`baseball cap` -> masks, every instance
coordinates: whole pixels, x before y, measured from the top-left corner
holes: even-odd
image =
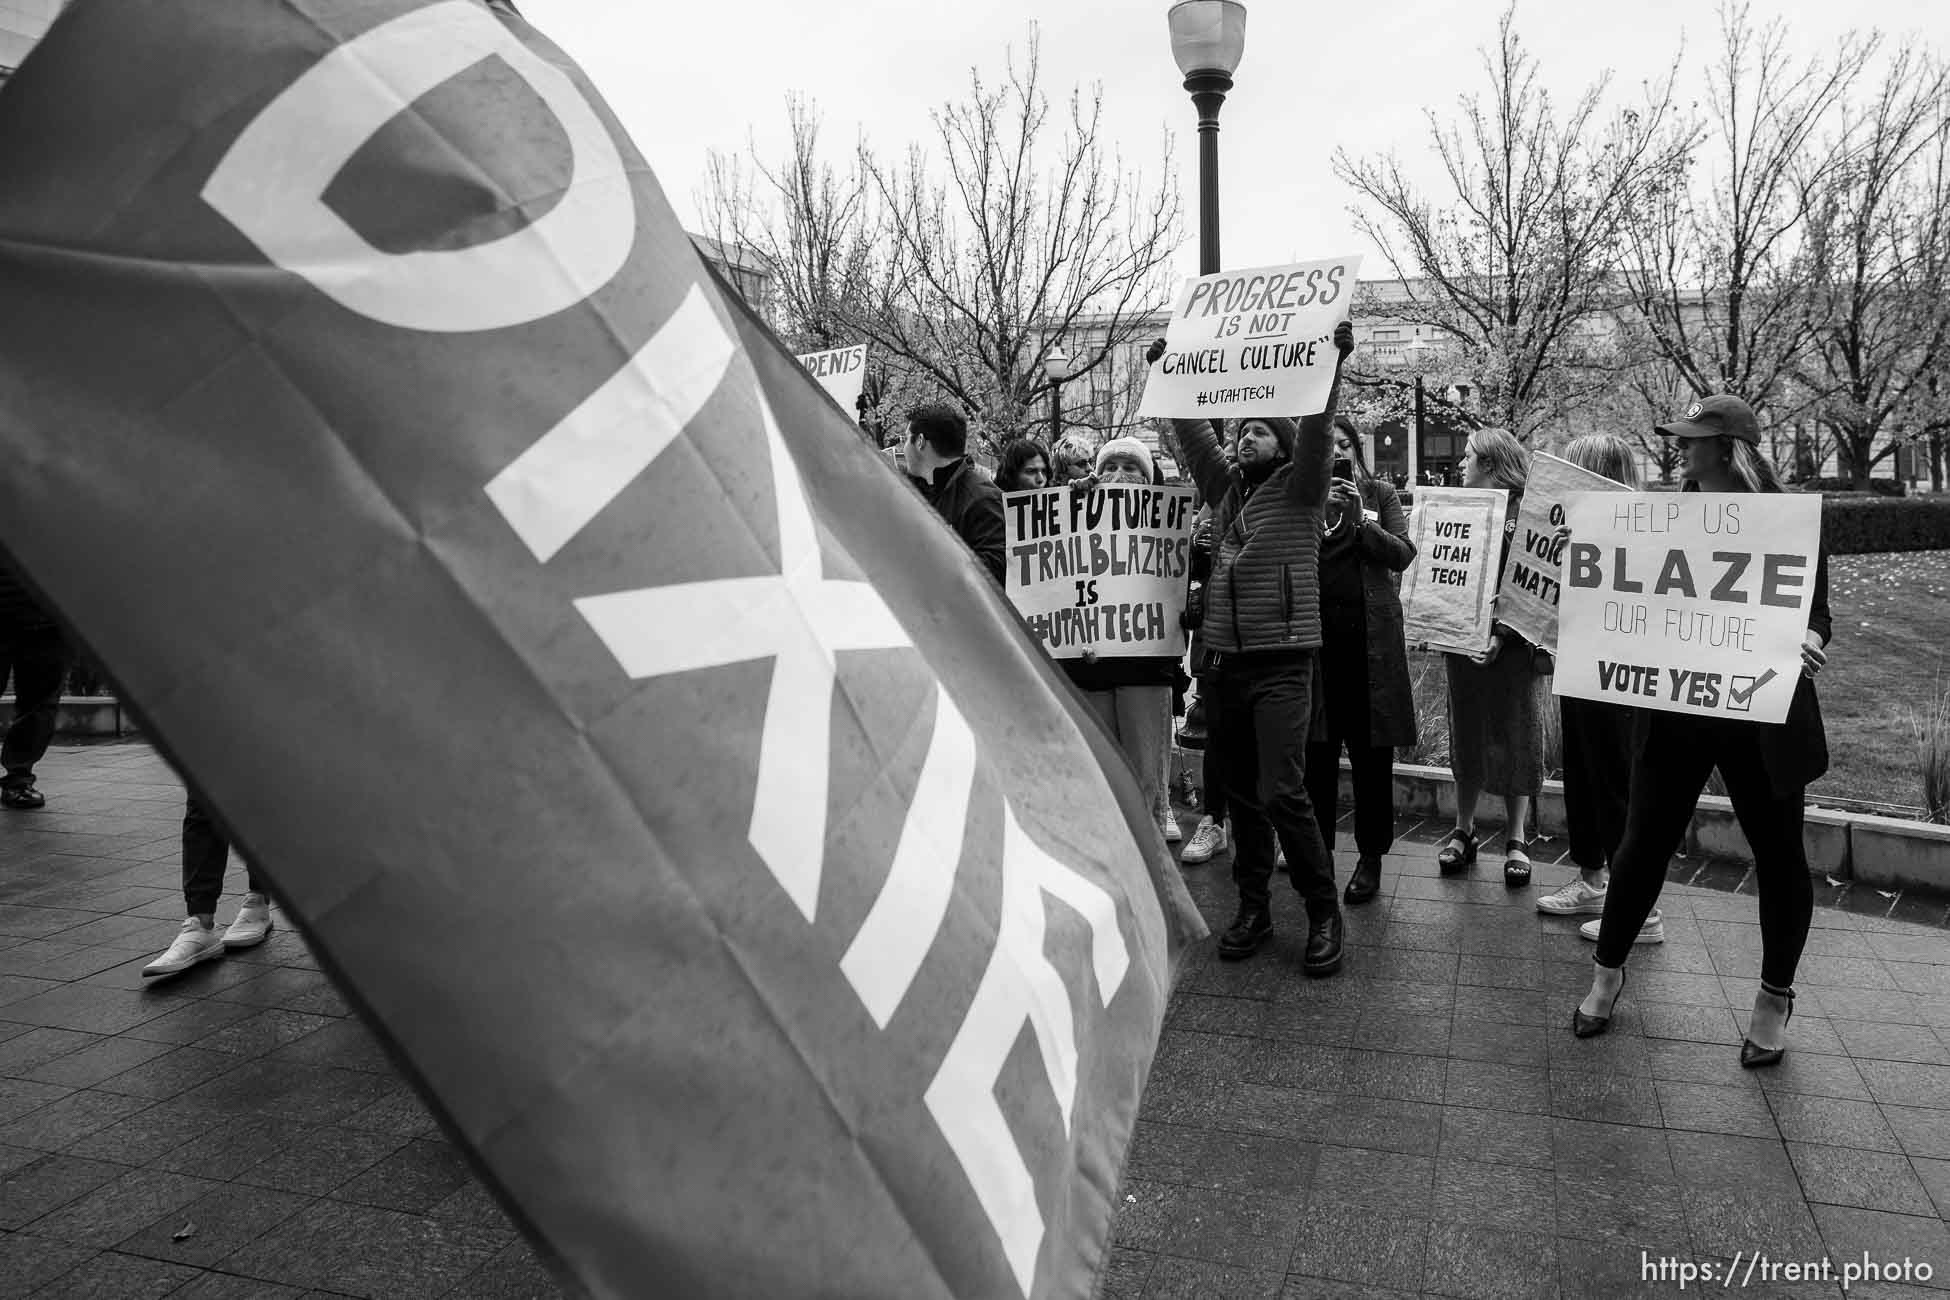
[[[1655,426],[1654,432],[1665,437],[1694,438],[1728,436],[1757,446],[1760,441],[1757,419],[1749,406],[1741,399],[1729,394],[1715,394],[1693,402],[1679,418]]]

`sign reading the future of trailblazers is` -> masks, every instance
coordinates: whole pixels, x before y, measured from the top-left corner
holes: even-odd
[[[1822,503],[1819,495],[1686,493],[1626,496],[1594,492],[1572,498],[1567,513],[1571,536],[1564,560],[1556,694],[1666,711],[1774,723],[1785,722],[1802,669],[1801,648],[1809,622],[1818,569]]]
[[[1101,485],[1088,493],[1062,488],[1009,493],[1004,497],[1008,553],[1005,585],[1008,596],[1051,655],[1062,660],[1092,653],[1100,657],[1181,656],[1187,648],[1181,622],[1186,597],[1194,491],[1188,487]]]
[[[1121,1167],[1182,945],[1202,933],[1127,762],[934,511],[888,474],[800,366],[700,262],[653,176],[575,66],[504,5],[451,0],[75,0],[0,97],[0,543],[125,687],[143,722],[302,926],[308,944],[572,1291],[596,1297],[1088,1297],[1108,1255]]]
[[[1418,487],[1409,526],[1417,556],[1403,575],[1401,590],[1406,638],[1410,643],[1457,654],[1476,654],[1488,648],[1495,609],[1494,598],[1508,493],[1504,489]]]
[[[1360,257],[1351,256],[1306,263],[1227,272],[1190,279],[1182,286],[1166,335],[1164,354],[1149,369],[1139,415],[1148,417],[1213,418],[1265,415],[1299,417],[1324,411],[1339,358],[1331,340],[1335,326],[1350,317]]]

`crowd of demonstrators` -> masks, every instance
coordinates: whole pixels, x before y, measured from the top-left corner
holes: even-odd
[[[1417,554],[1396,488],[1370,470],[1363,430],[1335,409],[1352,327],[1334,332],[1339,361],[1325,411],[1298,420],[1255,416],[1234,421],[1229,438],[1203,419],[1169,422],[1198,499],[1191,537],[1186,626],[1198,701],[1180,741],[1203,746],[1202,814],[1180,860],[1191,867],[1230,850],[1239,910],[1217,942],[1220,958],[1237,961],[1258,952],[1273,932],[1271,877],[1283,866],[1309,914],[1302,970],[1331,975],[1345,958],[1340,907],[1376,898],[1393,836],[1393,751],[1418,739],[1399,584]],[[1755,856],[1763,948],[1759,987],[1739,1059],[1749,1069],[1781,1060],[1813,904],[1802,833],[1805,787],[1826,770],[1827,748],[1812,679],[1824,668],[1830,629],[1825,552],[1818,562],[1800,683],[1784,726],[1662,712],[1565,697],[1560,707],[1567,830],[1576,876],[1535,901],[1540,914],[1595,918],[1579,928],[1597,944],[1590,991],[1573,1011],[1573,1033],[1586,1038],[1609,1028],[1632,945],[1662,941],[1658,891],[1709,775],[1718,767]],[[1475,809],[1485,793],[1504,801],[1504,881],[1515,888],[1530,883],[1530,817],[1545,776],[1545,724],[1553,657],[1498,620],[1483,653],[1444,656],[1457,820],[1436,858],[1444,875],[1465,869],[1479,856]],[[965,422],[947,407],[913,411],[905,451],[908,473],[999,579],[1004,534],[1000,493],[1067,485],[1074,491],[1164,482],[1156,453],[1135,437],[1097,442],[1075,431],[1049,445],[1024,437],[1003,448],[993,485],[968,472]],[[1168,839],[1178,828],[1166,791],[1178,658],[1085,656],[1062,666],[1127,755]],[[1717,395],[1656,431],[1680,445],[1685,492],[1782,492],[1763,455],[1753,412],[1736,397]],[[1463,486],[1507,491],[1497,577],[1507,563],[1528,477],[1529,452],[1507,429],[1472,432],[1459,471]],[[1572,440],[1566,459],[1636,492],[1640,486],[1632,445],[1612,434]],[[1356,861],[1344,895],[1337,895],[1332,850],[1342,752],[1352,776]],[[208,946],[212,918],[192,912],[201,933],[185,941]]]
[[[1573,1031],[1582,1038],[1606,1031],[1625,983],[1625,962],[1663,887],[1668,861],[1679,846],[1709,775],[1717,766],[1754,858],[1762,945],[1760,981],[1738,1060],[1746,1069],[1775,1065],[1782,1057],[1794,1002],[1793,982],[1812,919],[1813,893],[1803,839],[1805,788],[1827,770],[1828,754],[1814,680],[1826,665],[1832,622],[1829,604],[1826,548],[1817,561],[1801,675],[1784,725],[1775,725],[1641,709],[1633,719],[1625,823],[1603,902],[1591,989],[1573,1013]],[[1759,447],[1758,423],[1745,401],[1726,394],[1699,401],[1687,416],[1656,427],[1661,435],[1679,444],[1684,492],[1773,493],[1784,489]]]
[[[1494,623],[1488,648],[1475,655],[1446,654],[1450,760],[1456,788],[1457,821],[1436,859],[1445,875],[1462,871],[1477,859],[1479,840],[1475,827],[1476,805],[1484,792],[1502,798],[1505,812],[1504,882],[1514,888],[1529,884],[1531,873],[1527,834],[1529,813],[1545,779],[1545,718],[1549,689],[1544,679],[1553,668],[1549,656],[1499,621]],[[1508,495],[1496,575],[1507,561],[1528,472],[1529,453],[1508,430],[1487,428],[1469,435],[1461,465],[1465,487],[1507,489]]]
[[[1335,460],[1319,563],[1322,648],[1313,687],[1314,705],[1306,763],[1308,789],[1328,850],[1332,850],[1341,751],[1347,751],[1351,773],[1358,858],[1343,898],[1352,905],[1373,900],[1379,889],[1382,860],[1394,841],[1393,748],[1416,743],[1417,734],[1397,578],[1417,554],[1395,488],[1370,472],[1360,427],[1342,415],[1334,422]]]
[[[1624,828],[1629,771],[1628,746],[1635,711],[1630,706],[1567,696],[1559,698],[1563,793],[1569,854],[1579,873],[1558,890],[1537,898],[1538,911],[1559,916],[1594,915],[1603,911],[1611,859],[1616,855]],[[1641,487],[1637,461],[1630,443],[1618,435],[1600,434],[1574,438],[1563,454],[1570,463],[1637,491]],[[1641,931],[1640,942],[1661,942],[1660,918],[1655,910]],[[1586,925],[1587,937],[1597,938],[1596,925]]]

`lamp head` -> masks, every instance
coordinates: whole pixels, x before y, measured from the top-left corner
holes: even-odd
[[[1216,71],[1230,77],[1242,59],[1247,7],[1238,0],[1179,0],[1167,11],[1172,51],[1181,73],[1187,77],[1199,71]]]
[[[1052,345],[1046,354],[1043,363],[1046,374],[1052,382],[1061,383],[1068,377],[1068,367],[1070,359],[1060,343]]]

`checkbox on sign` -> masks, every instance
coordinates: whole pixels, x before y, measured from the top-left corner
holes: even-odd
[[[1728,711],[1750,712],[1755,693],[1778,675],[1775,670],[1770,669],[1757,678],[1750,676],[1734,676],[1729,680]]]

